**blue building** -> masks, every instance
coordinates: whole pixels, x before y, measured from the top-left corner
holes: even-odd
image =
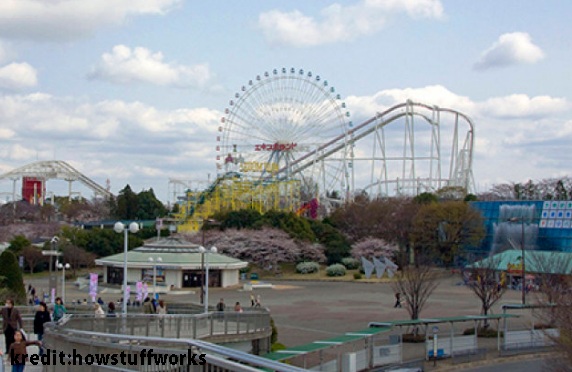
[[[481,255],[495,254],[508,249],[522,249],[522,243],[525,249],[564,252],[572,252],[572,201],[524,201],[479,201],[470,203],[474,208],[480,211],[484,219],[486,234],[485,238],[474,253]]]

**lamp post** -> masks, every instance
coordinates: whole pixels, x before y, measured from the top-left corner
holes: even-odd
[[[201,304],[204,304],[204,289],[203,289],[205,285],[205,270],[204,251],[201,251],[201,289],[200,300]],[[207,228],[207,226],[218,225],[220,224],[215,220],[213,219],[207,219],[202,221],[204,222],[203,223],[201,229],[202,232],[201,245],[203,248],[205,245],[205,231]]]
[[[205,290],[204,309],[204,313],[208,313],[208,305],[209,283],[209,254],[216,253],[217,253],[217,248],[213,246],[209,249],[207,249],[202,246],[200,248],[199,246],[199,250],[204,256],[206,253],[205,265],[206,269],[205,284]]]
[[[65,264],[59,263],[58,262],[57,267],[58,269],[62,270],[62,302],[65,303],[65,271],[66,269],[70,269],[70,264],[68,263]]]
[[[127,285],[127,264],[128,242],[128,232],[135,233],[139,232],[139,225],[135,222],[133,222],[127,226],[120,222],[116,222],[114,226],[114,231],[118,233],[124,233],[124,248],[123,287],[122,312],[124,316],[127,314],[127,298],[128,294]]]
[[[158,257],[154,259],[153,257],[149,257],[149,263],[150,261],[153,265],[153,293],[154,299],[157,299],[156,283],[157,271],[157,264],[161,263],[162,262],[162,258],[160,257]]]
[[[522,270],[521,297],[522,305],[526,305],[526,277],[525,254],[525,234],[524,221],[524,217],[515,217],[508,220],[512,222],[516,222],[520,221],[521,225],[521,254]]]

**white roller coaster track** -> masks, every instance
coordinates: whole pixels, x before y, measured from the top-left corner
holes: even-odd
[[[474,192],[474,184],[472,172],[472,159],[474,139],[474,125],[470,118],[456,110],[408,101],[389,108],[350,130],[347,134],[341,135],[300,157],[286,167],[281,168],[278,173],[278,177],[289,177],[311,167],[327,161],[330,156],[340,151],[344,151],[350,143],[353,149],[358,142],[362,144],[369,139],[373,139],[371,156],[356,157],[353,150],[349,160],[353,173],[358,162],[367,162],[371,169],[368,182],[362,189],[375,196],[398,194],[416,195],[423,192],[435,191],[447,186],[460,187],[467,193]],[[386,156],[389,145],[386,140],[385,128],[404,118],[401,156]],[[430,146],[425,148],[425,153],[421,154],[416,145],[416,127],[415,117],[421,118],[430,128]],[[443,157],[445,150],[441,142],[441,114],[452,115],[450,138],[450,153]],[[446,176],[442,176],[442,161],[447,160],[449,170]],[[390,164],[398,164],[400,169],[399,176],[390,168]],[[466,126],[465,136],[461,139],[461,123]],[[424,168],[424,175],[418,163],[428,163]],[[393,190],[389,188],[393,184]]]
[[[8,179],[12,180],[15,185],[16,180],[26,177],[33,177],[46,181],[50,179],[57,179],[64,180],[69,182],[69,195],[71,198],[72,192],[72,182],[76,181],[80,182],[93,191],[96,196],[110,197],[112,195],[109,191],[78,171],[70,165],[62,161],[39,161],[13,170],[4,174],[0,175],[0,180]],[[13,198],[15,201],[15,186],[14,184]]]

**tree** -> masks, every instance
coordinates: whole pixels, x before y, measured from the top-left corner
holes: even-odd
[[[423,205],[415,217],[413,224],[413,231],[411,237],[415,244],[416,250],[423,249],[432,253],[434,258],[438,259],[447,267],[451,266],[463,247],[468,246],[477,246],[483,238],[485,233],[481,214],[467,203],[460,201],[445,201],[447,202],[434,203]]]
[[[419,319],[420,314],[425,306],[427,301],[439,283],[436,276],[432,271],[432,267],[426,264],[420,264],[416,266],[410,265],[403,266],[396,276],[396,280],[391,285],[394,291],[401,294],[401,298],[405,300],[405,307],[409,314],[412,320]]]
[[[167,215],[167,210],[163,204],[156,197],[152,188],[147,191],[143,191],[137,194],[137,209],[136,218],[140,220],[146,220],[153,219]]]
[[[538,293],[540,302],[544,304],[556,304],[563,295],[564,297],[569,287],[569,280],[563,276],[572,270],[572,261],[568,253],[550,252],[526,251],[526,262],[531,264],[535,274],[536,279],[539,285],[539,289]]]
[[[30,240],[28,240],[25,236],[21,235],[16,235],[10,242],[10,246],[7,248],[11,251],[17,256],[20,255],[25,247],[29,247],[31,244]]]
[[[45,256],[43,256],[41,250],[33,246],[26,246],[21,252],[25,262],[28,266],[30,273],[33,274],[34,270],[37,265],[46,261]]]
[[[359,260],[362,257],[369,258],[373,257],[378,258],[382,257],[387,258],[393,261],[395,253],[398,251],[398,247],[395,244],[389,243],[384,240],[375,238],[366,238],[354,244],[352,247],[351,253],[352,257]]]
[[[124,219],[129,220],[136,219],[137,215],[138,203],[137,194],[133,192],[130,186],[126,185],[123,189],[119,191],[116,202],[116,208],[114,212],[115,216],[120,219]]]
[[[414,201],[419,204],[429,204],[438,202],[439,198],[435,194],[427,192],[424,192],[414,197]]]
[[[63,255],[64,262],[69,263],[73,271],[73,276],[76,276],[76,271],[82,267],[89,267],[94,264],[95,256],[93,253],[86,252],[85,250],[70,244],[65,245],[67,246],[62,247]]]
[[[471,290],[479,299],[481,303],[481,314],[486,316],[493,305],[501,299],[506,290],[506,286],[499,277],[498,273],[500,261],[500,255],[498,256],[493,256],[479,262],[475,263],[464,271],[461,275],[468,275],[469,279],[467,285]],[[485,327],[488,327],[488,323],[485,319]]]
[[[205,245],[214,245],[218,248],[220,252],[238,259],[244,260],[255,264],[265,270],[269,270],[279,273],[279,264],[284,263],[307,261],[324,262],[326,259],[324,255],[323,246],[308,242],[296,241],[290,238],[283,230],[265,227],[259,230],[247,229],[226,229],[223,234],[220,230],[217,234],[207,234],[205,241]]]
[[[15,304],[25,304],[26,298],[26,291],[25,289],[21,270],[19,266],[15,255],[10,250],[5,250],[0,256],[0,277],[3,278],[3,283],[7,291],[3,291],[4,298],[10,297],[14,299]]]

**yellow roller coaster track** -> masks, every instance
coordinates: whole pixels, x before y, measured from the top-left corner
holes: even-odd
[[[178,231],[182,232],[199,231],[204,221],[218,212],[233,211],[244,209],[253,209],[263,214],[271,210],[288,211],[295,212],[300,205],[300,182],[296,180],[288,180],[280,181],[276,180],[264,181],[248,179],[243,177],[238,173],[231,172],[220,177],[205,191],[187,191],[184,199],[180,204],[179,212],[174,216],[178,222]]]

